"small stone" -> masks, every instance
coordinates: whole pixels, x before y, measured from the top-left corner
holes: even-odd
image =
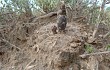
[[[79,45],[76,43],[72,43],[69,45],[73,48],[75,48]]]

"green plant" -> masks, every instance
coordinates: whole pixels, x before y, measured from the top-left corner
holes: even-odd
[[[85,44],[85,49],[87,53],[92,53],[94,51],[93,47],[89,44]]]
[[[106,50],[109,51],[110,51],[110,45],[109,43],[106,47]]]
[[[39,5],[40,9],[44,9],[42,10],[47,13],[54,10],[56,8],[59,1],[60,0],[35,0],[38,7]]]

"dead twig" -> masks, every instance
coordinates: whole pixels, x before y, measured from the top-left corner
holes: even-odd
[[[100,7],[100,12],[98,16],[98,21],[93,32],[93,36],[92,34],[93,38],[95,37],[97,32],[99,28],[99,26],[102,20],[102,16],[104,12],[104,8],[106,3],[105,4],[106,0],[103,0],[102,5]]]
[[[13,44],[12,44],[8,41],[4,39],[2,39],[3,41],[9,44],[13,47],[19,50],[21,50],[21,49]]]
[[[8,25],[0,25],[0,28],[7,27],[11,27]]]
[[[57,41],[57,40],[52,44],[51,49],[56,45]]]
[[[110,53],[110,51],[105,51],[103,52],[99,52],[87,54],[78,55],[81,57],[84,58],[87,56],[97,55]]]
[[[104,35],[103,38],[105,38],[110,35],[110,31]]]
[[[41,16],[40,16],[33,21],[33,23],[37,22],[39,18],[40,19],[51,18],[51,17],[56,16],[57,16],[57,12],[51,12],[45,15]]]
[[[28,66],[26,69],[30,70],[32,68],[38,65],[30,65],[32,66]]]
[[[97,23],[95,27],[96,27],[93,32],[93,36],[92,34],[93,38],[95,38],[95,36],[98,30],[99,26],[99,23],[101,22]]]
[[[36,59],[35,59],[31,61],[26,65],[27,66],[23,69],[26,70],[29,66],[30,68],[30,64],[34,62]]]
[[[14,14],[16,12],[10,12],[6,13],[0,14],[0,16],[10,14]]]

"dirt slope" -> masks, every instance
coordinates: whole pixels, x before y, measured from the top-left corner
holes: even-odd
[[[81,49],[82,51],[84,46],[82,38],[83,37],[80,31],[80,27],[75,26],[75,24],[69,23],[68,23],[66,34],[61,34],[59,33],[54,35],[53,33],[52,35],[51,28],[52,26],[57,24],[54,23],[50,23],[50,24],[45,25],[47,26],[42,26],[38,31],[37,29],[34,33],[34,36],[33,37],[35,38],[32,48],[37,51],[34,52],[36,52],[35,57],[36,55],[36,62],[40,64],[39,65],[35,67],[41,70],[48,70],[57,69],[55,70],[60,69],[65,69],[65,66],[67,69],[70,65],[71,67],[71,64],[77,63],[77,61],[75,62],[74,63],[73,59],[77,59],[76,55],[77,56],[79,54],[81,54]],[[75,38],[77,40],[79,40],[78,44],[75,40],[74,42]],[[30,39],[28,43],[31,42]]]
[[[56,23],[50,22],[46,23],[44,23],[36,25],[37,26],[36,31],[35,29],[32,35],[30,32],[30,36],[26,37],[26,38],[26,42],[25,40],[19,42],[21,43],[16,46],[22,49],[18,51],[18,50],[9,47],[8,48],[9,44],[7,44],[0,46],[2,52],[0,52],[0,69],[3,70],[98,70],[94,68],[98,68],[102,67],[102,70],[108,70],[110,69],[109,65],[110,66],[109,62],[110,57],[107,57],[106,60],[101,56],[97,57],[93,56],[87,57],[86,59],[82,59],[78,56],[80,55],[84,53],[85,53],[84,45],[86,41],[87,36],[86,32],[88,31],[87,26],[86,28],[84,24],[81,24],[73,22],[67,24],[66,32],[65,34],[61,33],[61,34],[59,33],[54,35],[51,31],[51,27],[54,25],[56,25]],[[20,34],[19,33],[17,37],[19,38]],[[34,28],[30,28],[29,30],[33,29]],[[21,32],[24,30],[19,31]],[[25,32],[25,31],[23,32],[24,34]],[[25,37],[21,36],[24,38],[25,38]],[[25,34],[24,36],[26,36]],[[16,42],[18,43],[18,41]],[[107,54],[106,56],[108,56]]]

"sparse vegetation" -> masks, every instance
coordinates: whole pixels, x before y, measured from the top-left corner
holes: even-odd
[[[85,49],[87,53],[92,53],[94,51],[93,47],[89,44],[85,44]]]
[[[110,45],[109,43],[106,47],[107,50],[110,51]]]
[[[110,7],[105,6],[110,4],[110,0],[59,0],[0,0],[0,70],[37,70],[35,69],[42,70],[109,70],[110,68],[110,38]],[[62,33],[57,32],[57,26],[56,27],[57,21],[57,13],[58,15],[59,8],[63,1],[65,1],[64,2],[66,6],[67,20],[68,20],[67,24],[66,31]],[[56,26],[55,31],[58,33],[53,35],[51,31],[53,26]],[[88,56],[89,57],[84,57],[84,56]],[[85,59],[80,59],[83,58]]]

